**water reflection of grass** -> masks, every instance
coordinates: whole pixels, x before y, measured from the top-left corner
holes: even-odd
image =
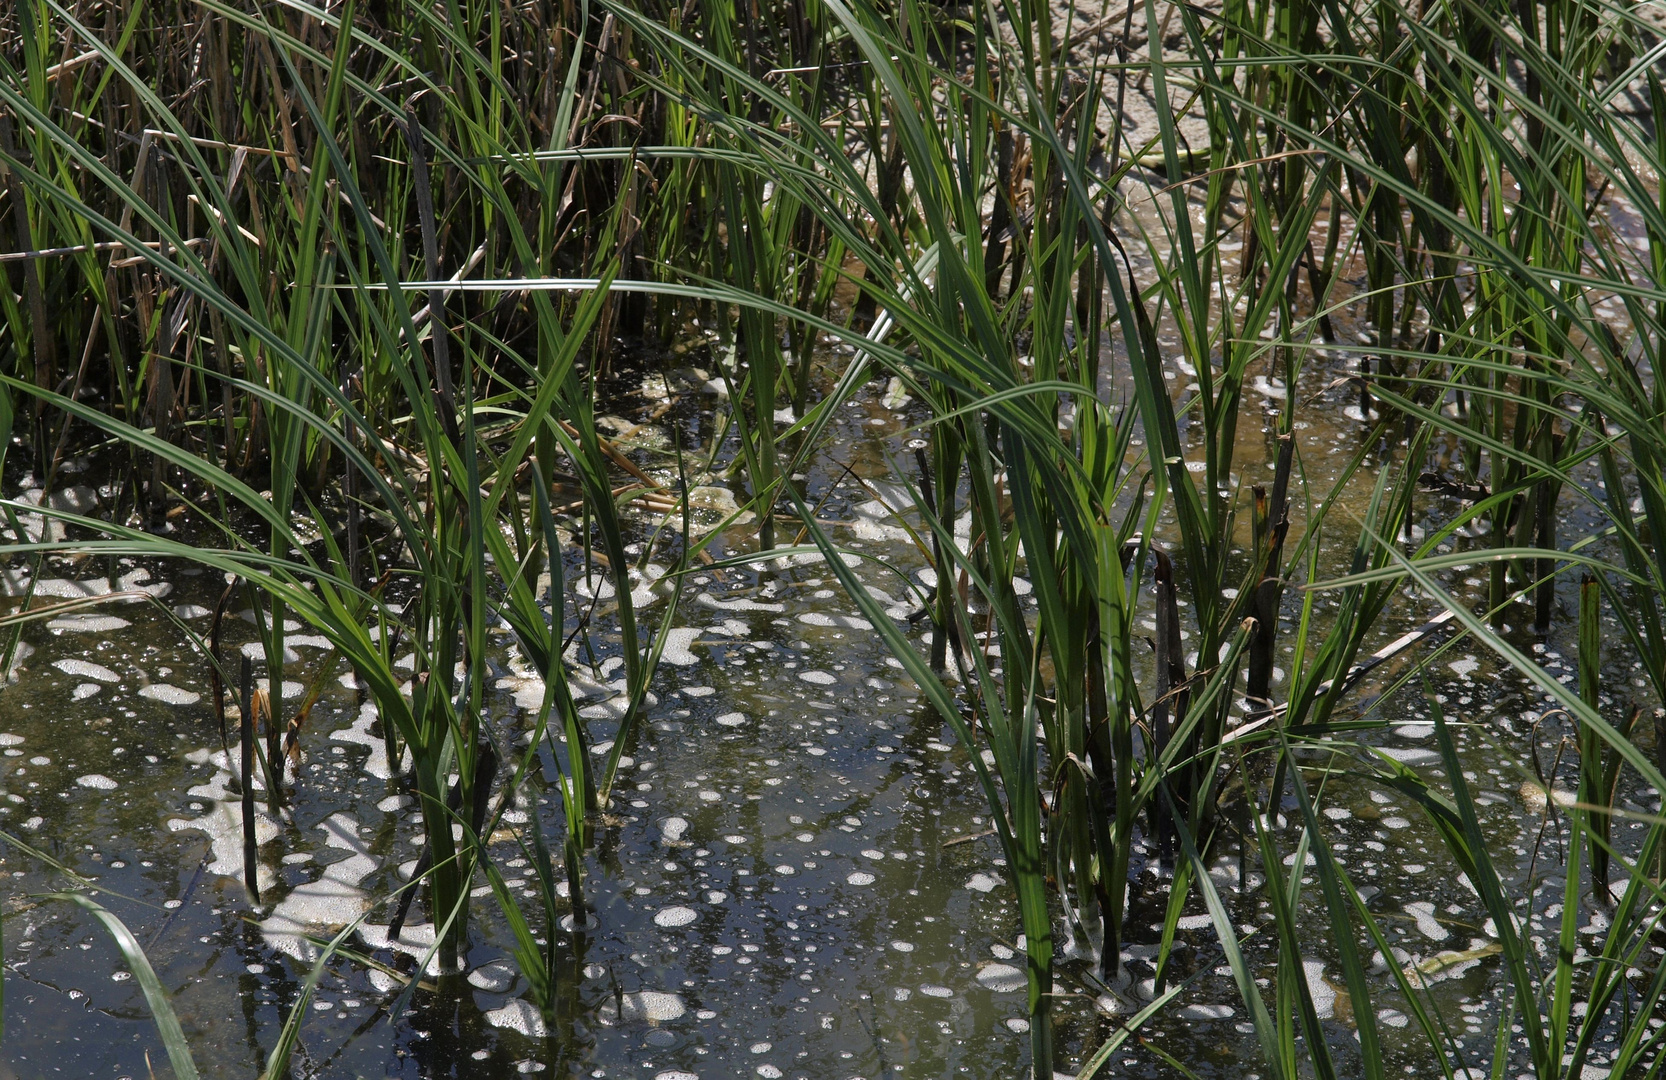
[[[1154,863],[1167,883],[1146,1020],[1184,990],[1173,944],[1187,908],[1207,910],[1268,1071],[1384,1075],[1376,1000],[1408,1012],[1445,1075],[1464,1059],[1416,964],[1398,964],[1322,826],[1323,784],[1374,782],[1419,805],[1485,912],[1499,956],[1490,1070],[1575,1076],[1601,1043],[1619,1071],[1660,1061],[1648,1025],[1666,977],[1644,962],[1657,917],[1661,824],[1615,843],[1616,790],[1663,779],[1631,737],[1666,687],[1659,598],[1666,581],[1666,404],[1655,376],[1666,252],[1654,40],[1641,15],[1571,0],[1536,6],[1130,5],[1117,16],[1015,0],[963,13],[854,3],[648,8],[288,8],[282,21],[239,3],[135,8],[127,22],[91,27],[92,8],[26,0],[0,28],[0,148],[11,253],[0,298],[11,465],[46,481],[83,445],[113,446],[131,495],[108,519],[7,499],[11,557],[139,554],[196,560],[253,588],[268,679],[282,685],[288,617],[312,626],[369,688],[392,763],[405,756],[425,814],[427,903],[442,966],[458,964],[474,874],[484,874],[544,1018],[560,1013],[556,923],[585,917],[581,864],[669,641],[685,572],[819,556],[967,749],[1017,890],[1036,1071],[1054,1067],[1055,934],[1096,958],[1067,977],[1109,1003],[1126,994],[1129,882]],[[1441,776],[1372,752],[1346,694],[1385,622],[1410,618],[1408,585],[1434,599],[1573,718],[1579,766],[1556,947],[1541,956],[1488,846],[1450,728],[1434,704]],[[852,482],[821,462],[838,412],[876,375],[919,403],[915,459],[894,458],[895,520],[936,573],[924,650],[853,563],[824,506]],[[663,341],[692,334],[711,355],[711,403],[665,400],[671,436],[637,457],[598,431],[597,406],[624,334]],[[520,839],[539,897],[529,919],[485,849],[544,751],[557,763],[565,835],[558,860],[534,814]],[[512,752],[482,722],[488,632],[502,624],[543,686],[534,741]],[[1579,566],[1579,685],[1552,678],[1505,623],[1557,624],[1558,578]],[[579,714],[567,667],[593,633],[624,667],[621,706],[605,734]],[[1275,941],[1247,940],[1208,867],[1231,848],[1261,862]],[[1315,922],[1343,976],[1355,1042],[1317,1007],[1306,973]],[[727,462],[747,488],[696,533],[686,495]],[[219,546],[183,544],[163,534],[181,505],[200,513]],[[579,563],[592,601],[611,575],[609,603],[568,612],[564,579]],[[1598,954],[1579,955],[1580,918],[1600,906],[1610,921]],[[689,472],[676,410],[698,413],[704,465]],[[1637,663],[1641,687],[1602,680],[1598,651]],[[1091,1073],[1125,1046],[1135,1022],[1088,1049]],[[1452,573],[1486,563],[1485,596],[1454,592]],[[1359,435],[1341,455],[1329,444],[1347,402]],[[1599,524],[1589,537],[1559,534],[1574,510]],[[1642,230],[1621,237],[1606,225],[1610,206]],[[1344,763],[1315,777],[1309,756]]]

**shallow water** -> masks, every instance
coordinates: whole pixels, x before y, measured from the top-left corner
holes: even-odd
[[[801,559],[691,577],[647,716],[586,870],[594,930],[562,933],[564,1003],[550,1032],[527,1003],[489,894],[477,899],[467,974],[443,976],[390,1019],[400,982],[347,956],[330,961],[304,1029],[294,1075],[722,1077],[1017,1077],[1028,1059],[1016,908],[965,750],[918,696],[823,566]],[[302,778],[282,816],[261,815],[263,908],[253,908],[242,884],[240,821],[201,663],[172,619],[203,633],[223,582],[201,571],[119,561],[48,565],[34,592],[67,597],[133,589],[152,594],[28,628],[15,684],[0,693],[0,826],[82,876],[137,935],[168,989],[204,1075],[258,1074],[317,948],[314,943],[396,889],[419,853],[421,829],[348,673],[331,667],[305,736]],[[140,993],[112,943],[76,907],[31,896],[65,883],[36,857],[6,850],[6,1030],[0,1062],[18,1075],[144,1076],[165,1059]],[[1324,784],[1321,810],[1336,851],[1384,924],[1400,965],[1425,962],[1434,997],[1481,1064],[1488,1062],[1501,982],[1483,913],[1416,809],[1393,795],[1334,776]],[[1545,700],[1466,642],[1431,669],[1457,735],[1505,881],[1542,917],[1561,897],[1557,827],[1521,797],[1522,761]],[[1197,976],[1173,1011],[1152,1023],[1149,1037],[1202,1075],[1239,1076],[1255,1045],[1202,907],[1182,919],[1177,978]],[[845,461],[880,490],[916,416],[878,381],[851,406],[808,484],[817,499]],[[1386,725],[1367,739],[1428,776],[1440,775],[1428,708],[1413,694],[1376,698],[1405,661],[1374,673],[1351,701]],[[846,485],[821,507],[849,545],[886,558],[922,585],[920,558],[870,492]],[[1274,974],[1270,921],[1254,859],[1243,883],[1236,849],[1223,844],[1213,874],[1265,975]],[[502,634],[490,677],[492,720],[509,746],[534,722],[542,689]],[[1135,883],[1123,1012],[1147,997],[1165,891],[1150,866]],[[1117,1022],[1096,1012],[1079,957],[1062,965],[1060,1041],[1075,1056],[1098,1046]],[[1315,933],[1306,975],[1342,1061],[1356,1050],[1332,944]],[[1314,480],[1359,437],[1335,389],[1299,431]],[[1393,1064],[1413,1072],[1429,1055],[1379,963],[1377,1006]],[[584,706],[598,739],[606,740],[623,683],[602,624]],[[329,654],[322,640],[295,627],[283,695],[293,701]],[[1412,597],[1378,627],[1371,649],[1433,615],[1431,602]],[[865,563],[858,569],[898,619],[916,604],[899,581]],[[494,844],[510,888],[530,894],[532,873],[510,834]],[[374,909],[355,948],[391,965],[385,904]],[[533,812],[558,836],[560,805],[551,789],[510,814],[511,831]],[[1254,476],[1269,438],[1245,414],[1239,470]],[[1115,1059],[1118,1075],[1171,1075],[1156,1056],[1134,1047]],[[1565,616],[1540,649],[1570,679],[1571,629]],[[605,602],[611,587],[573,567],[574,603]],[[227,619],[227,655],[254,641],[252,620]],[[687,410],[671,414],[691,445],[711,433]],[[433,928],[412,925],[401,950],[421,954]],[[81,486],[64,497],[95,509],[99,492]],[[1310,373],[1317,394],[1333,375],[1321,362]],[[1560,731],[1538,730],[1547,763]],[[1457,573],[1447,584],[1461,591],[1483,584]],[[15,566],[4,584],[15,595],[25,583]]]

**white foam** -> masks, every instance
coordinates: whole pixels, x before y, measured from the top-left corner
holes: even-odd
[[[81,786],[98,790],[114,790],[117,786],[117,782],[102,774],[94,773],[78,777],[76,782]]]
[[[211,802],[210,808],[196,819],[171,818],[166,823],[170,831],[199,830],[209,834],[212,858],[207,870],[212,874],[239,878],[243,875],[241,810],[238,800],[230,796],[223,785],[232,778],[225,768],[226,754],[218,750],[203,760],[216,763],[220,768],[210,783],[192,787],[186,794]],[[257,844],[265,844],[280,834],[280,826],[257,807],[255,825]],[[263,890],[276,884],[276,874],[263,862],[258,869],[258,882]]]
[[[368,898],[357,886],[378,864],[357,835],[357,823],[345,813],[335,813],[320,824],[327,846],[352,852],[350,857],[325,867],[319,879],[299,885],[277,904],[270,916],[260,924],[269,943],[274,947],[306,963],[316,959],[317,949],[306,936],[309,931],[339,929],[360,916],[368,905]]]
[[[79,633],[106,633],[126,628],[131,625],[130,621],[111,615],[67,615],[49,620],[47,624],[49,630]]]
[[[1418,930],[1426,937],[1434,941],[1445,941],[1451,933],[1434,918],[1435,904],[1427,901],[1417,901],[1405,904],[1403,909],[1415,919]]]
[[[716,724],[727,727],[738,727],[743,726],[746,722],[746,718],[744,714],[739,712],[730,712],[716,718]]]
[[[467,981],[476,988],[490,992],[499,993],[507,991],[514,981],[517,972],[508,964],[500,961],[486,964],[476,968],[468,974]]]
[[[85,679],[90,679],[112,684],[120,681],[120,676],[111,669],[89,661],[71,658],[54,661],[53,666],[67,674]]]
[[[301,682],[293,680],[284,680],[282,684],[282,696],[285,700],[298,698],[305,692],[305,686]],[[261,689],[270,693],[270,684],[268,679],[263,677],[256,680],[256,685]],[[287,656],[285,662],[289,662]]]
[[[674,816],[666,819],[661,823],[661,829],[663,840],[674,843],[681,840],[689,827],[689,822],[683,818]]]
[[[812,670],[799,673],[798,677],[802,680],[817,685],[831,685],[837,681],[834,675],[819,670]]]
[[[609,999],[604,1005],[600,1015],[604,1022],[627,1022],[644,1020],[654,1023],[673,1021],[684,1016],[687,1010],[682,998],[678,994],[656,991],[640,991],[623,995],[618,999]],[[621,1002],[623,1006],[622,1015],[617,1008]]]
[[[981,872],[976,874],[966,883],[966,887],[985,894],[992,892],[1001,883],[999,878]]]
[[[103,688],[99,683],[86,682],[77,685],[72,691],[72,700],[83,700],[101,692]]]
[[[1337,999],[1337,991],[1323,978],[1324,966],[1323,961],[1313,960],[1302,960],[1304,973],[1315,1011],[1319,1019],[1328,1019],[1333,1016]]]
[[[109,595],[113,590],[105,579],[90,579],[79,581],[50,578],[41,578],[34,580],[32,590],[34,596],[68,599],[77,599]],[[5,592],[9,595],[21,595],[32,587],[27,576],[9,573],[5,575]],[[26,526],[25,532],[32,531]]]
[[[1235,1009],[1229,1005],[1194,1004],[1183,1007],[1179,1010],[1178,1015],[1181,1019],[1194,1020],[1217,1020],[1228,1019],[1235,1015]]]
[[[846,876],[846,880],[848,884],[859,886],[867,886],[873,884],[875,880],[875,875],[864,871],[855,871]]]
[[[535,712],[541,709],[545,691],[544,679],[535,676],[506,676],[495,681],[495,689],[512,691],[516,706],[523,710]]]
[[[1379,747],[1377,751],[1408,766],[1416,766],[1433,764],[1440,761],[1440,755],[1436,751],[1418,748],[1389,748]]]
[[[920,993],[925,996],[937,998],[950,998],[954,996],[954,991],[948,987],[932,984],[925,984],[920,987]]]
[[[677,666],[693,666],[699,659],[690,651],[690,647],[699,635],[699,629],[686,627],[679,627],[668,630],[665,635],[661,658],[664,662]]]
[[[362,706],[358,717],[350,727],[339,729],[331,733],[331,741],[366,746],[368,754],[361,768],[366,773],[378,779],[387,780],[394,776],[388,760],[386,741],[380,736],[372,733],[370,729],[377,719],[377,712],[373,703],[368,702]],[[385,799],[377,807],[388,812]],[[409,757],[408,748],[401,756],[403,761]]]
[[[141,688],[138,693],[141,697],[171,705],[181,706],[194,704],[201,699],[201,694],[168,684],[153,684]]]
[[[488,1011],[485,1015],[488,1022],[497,1027],[516,1031],[531,1038],[545,1038],[547,1030],[541,1015],[535,1006],[525,1000],[515,999],[498,1009]]]
[[[976,977],[978,982],[987,988],[998,993],[1015,992],[1026,987],[1027,983],[1026,976],[1022,970],[1012,965],[1003,963],[987,963],[980,968]]]
[[[689,925],[697,920],[698,916],[694,910],[685,906],[677,905],[664,908],[655,914],[653,922],[658,926],[664,928],[678,928]]]
[[[744,598],[720,600],[705,591],[695,597],[694,604],[724,611],[750,611],[781,612],[785,611],[785,605],[780,603],[767,603]]]

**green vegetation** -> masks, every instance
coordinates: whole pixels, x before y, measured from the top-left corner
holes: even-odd
[[[1599,1044],[1614,1076],[1658,1074],[1666,968],[1657,959],[1665,822],[1619,808],[1620,786],[1666,787],[1636,736],[1666,700],[1666,394],[1655,375],[1666,332],[1666,103],[1657,33],[1625,1],[1134,4],[1117,16],[1019,0],[962,7],[840,0],[760,5],[753,19],[724,4],[342,5],[21,0],[0,21],[0,384],[5,466],[51,480],[70,450],[101,446],[131,494],[111,521],[47,509],[71,534],[29,536],[11,500],[9,558],[73,552],[194,559],[257,595],[267,677],[281,685],[286,617],[322,633],[369,690],[394,762],[407,758],[426,812],[425,894],[443,967],[457,967],[475,874],[490,885],[539,1008],[555,1008],[555,920],[584,917],[582,858],[641,714],[687,570],[709,545],[689,529],[688,478],[662,489],[597,432],[598,396],[625,326],[667,342],[698,325],[714,346],[757,541],[734,564],[816,550],[972,756],[1016,888],[1027,955],[1031,1051],[1039,1076],[1062,1064],[1051,1022],[1059,932],[1099,960],[1070,979],[1099,993],[1122,990],[1130,880],[1151,860],[1170,875],[1152,1016],[1179,994],[1172,943],[1186,906],[1208,910],[1271,1076],[1385,1076],[1378,1008],[1406,1011],[1442,1072],[1579,1077]],[[1556,701],[1578,748],[1568,844],[1558,950],[1540,957],[1482,831],[1448,721],[1431,695],[1442,764],[1425,775],[1361,740],[1382,718],[1351,706],[1383,619],[1423,596]],[[1492,922],[1507,999],[1488,1052],[1466,1054],[1325,838],[1323,787],[1380,784],[1423,808]],[[913,505],[895,507],[937,572],[922,644],[857,579],[797,478],[822,447],[835,410],[881,375],[930,406],[917,460],[895,462]],[[540,751],[497,748],[481,719],[488,629],[501,619],[546,683],[537,732],[560,730],[565,839],[555,859],[534,816],[527,831],[541,909],[524,915],[486,849]],[[574,547],[611,574],[629,703],[615,730],[591,732],[566,681],[563,561]],[[1302,919],[1323,919],[1352,1004],[1355,1046],[1320,1020],[1304,970]],[[1209,864],[1230,849],[1258,862],[1277,941],[1246,941]],[[1331,379],[1347,379],[1361,437],[1331,458],[1301,434]],[[1566,687],[1530,653],[1529,633],[1578,624],[1579,679]],[[286,783],[275,718],[262,748],[248,691],[239,710],[274,799]],[[1593,904],[1609,919],[1599,955],[1575,949]],[[669,595],[656,624],[633,598],[632,575]],[[166,531],[181,512],[218,545],[185,544]],[[1453,570],[1486,563],[1483,593],[1457,591]],[[655,583],[632,539],[676,565]],[[1644,839],[1617,841],[1612,820],[1645,820]],[[646,531],[623,511],[636,499],[660,516]],[[1083,1076],[1105,1064],[1137,1023],[1092,1056]],[[1640,686],[1604,684],[1623,657]],[[1268,990],[1252,951],[1277,960]]]

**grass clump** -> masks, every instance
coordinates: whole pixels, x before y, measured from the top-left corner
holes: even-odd
[[[582,857],[639,718],[676,608],[675,588],[657,627],[632,599],[629,502],[655,506],[676,582],[705,548],[689,529],[687,489],[660,488],[597,431],[598,386],[627,325],[667,339],[696,320],[714,341],[757,542],[737,562],[816,550],[972,757],[1018,895],[1036,1073],[1063,1061],[1051,1017],[1061,975],[1109,1001],[1126,990],[1131,901],[1163,910],[1150,1018],[1179,993],[1175,931],[1189,904],[1207,910],[1272,1074],[1386,1075],[1375,1000],[1406,1009],[1445,1076],[1471,1066],[1327,840],[1318,811],[1334,777],[1383,785],[1422,807],[1495,928],[1502,974],[1493,1074],[1575,1075],[1618,1024],[1624,1066],[1659,1067],[1647,1026],[1662,976],[1626,981],[1659,921],[1660,822],[1616,844],[1619,789],[1664,782],[1633,736],[1662,699],[1666,409],[1655,373],[1666,303],[1659,40],[1637,9],[1577,0],[1540,4],[1133,3],[1117,19],[1025,0],[965,7],[839,0],[764,6],[744,21],[723,5],[421,6],[263,9],[219,0],[130,12],[24,0],[0,42],[0,149],[13,258],[0,297],[1,413],[35,473],[51,478],[72,442],[106,441],[134,493],[115,521],[55,515],[88,539],[28,539],[14,514],[12,555],[84,552],[193,558],[258,591],[267,676],[281,686],[286,616],[316,627],[365,684],[427,813],[427,900],[445,965],[459,961],[473,874],[486,875],[541,1009],[554,1009],[556,878],[583,924]],[[1555,700],[1574,726],[1579,768],[1556,957],[1539,958],[1483,830],[1449,721],[1436,709],[1441,781],[1375,753],[1346,694],[1405,644],[1371,655],[1383,622],[1420,593],[1451,612],[1436,623],[1482,641]],[[928,405],[915,460],[894,463],[911,505],[896,507],[936,574],[924,647],[871,596],[820,522],[802,480],[841,406],[879,374]],[[565,548],[612,574],[627,704],[600,767],[566,679]],[[553,726],[566,838],[559,870],[534,822],[541,943],[485,849]],[[533,743],[513,764],[482,719],[488,629],[501,619],[547,687]],[[1521,628],[1555,629],[1559,581],[1577,565],[1580,681],[1566,688],[1525,652]],[[1277,943],[1247,941],[1208,868],[1229,848],[1259,862]],[[1352,1044],[1315,1007],[1301,926],[1322,919],[1353,1006]],[[1599,652],[1636,660],[1648,692],[1625,710],[1605,702]],[[1336,456],[1302,433],[1347,400],[1359,437]],[[1610,911],[1600,963],[1575,957],[1581,911]],[[160,526],[194,505],[220,546],[182,545]],[[1454,595],[1451,571],[1484,563],[1485,596]],[[1558,530],[1574,507],[1599,524],[1572,540]],[[1093,1073],[1126,1041],[1124,1030],[1088,1060]],[[397,644],[416,653],[414,679],[396,673]],[[1620,236],[1607,215],[1619,206],[1640,225]]]

